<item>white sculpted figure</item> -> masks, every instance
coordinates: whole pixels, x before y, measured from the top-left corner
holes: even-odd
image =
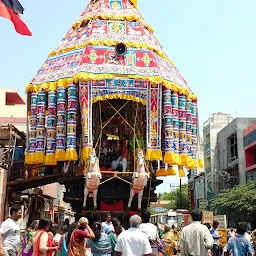
[[[128,206],[128,208],[131,208],[131,204],[135,194],[137,193],[138,195],[138,209],[141,210],[142,199],[144,188],[147,184],[148,178],[149,178],[149,174],[145,171],[144,156],[143,150],[138,150],[137,169],[135,173],[134,171],[133,178],[133,182],[132,187],[130,191],[130,196]]]
[[[85,176],[84,196],[84,201],[83,206],[85,209],[86,205],[87,199],[89,192],[92,192],[93,194],[93,201],[94,209],[98,208],[97,207],[97,196],[98,188],[100,184],[100,181],[102,177],[100,170],[99,164],[99,160],[96,155],[95,150],[96,149],[92,149],[91,151],[90,158],[90,164],[89,169]]]

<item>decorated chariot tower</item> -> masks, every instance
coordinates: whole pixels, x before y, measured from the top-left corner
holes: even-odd
[[[156,200],[155,187],[161,182],[156,179],[157,176],[177,175],[184,176],[184,168],[190,169],[202,164],[197,158],[197,98],[173,62],[167,55],[154,34],[153,30],[145,21],[138,10],[136,0],[91,0],[87,7],[49,56],[27,87],[29,111],[29,134],[27,143],[26,164],[30,166],[41,165],[48,168],[63,170],[61,181],[66,187],[65,200],[71,203],[76,212],[81,212],[83,207],[88,211],[93,209],[121,211],[127,207],[135,210],[142,207],[147,207],[150,202]],[[140,190],[138,198],[142,205],[137,206],[136,199],[131,203],[132,187],[135,191]],[[95,176],[102,181],[94,183],[94,189],[88,186]],[[134,187],[135,182],[140,182],[140,189]],[[93,192],[93,200],[86,197]],[[88,190],[85,198],[84,187]],[[141,178],[146,182],[136,181]]]

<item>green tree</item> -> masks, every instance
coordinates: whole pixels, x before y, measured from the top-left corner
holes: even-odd
[[[189,208],[188,195],[188,184],[183,184],[181,188],[181,194],[180,192],[180,188],[176,188],[176,189],[168,193],[169,192],[166,192],[159,194],[159,199],[162,200],[170,200],[170,202],[168,206],[168,209],[187,209]]]
[[[231,221],[235,223],[241,221],[256,222],[256,181],[245,184],[239,185],[231,189],[227,189],[222,191],[217,196],[213,204],[214,209],[220,214],[226,214],[228,219],[228,223],[230,226]]]
[[[148,209],[149,210],[151,215],[153,215],[157,213],[154,208],[150,206]]]

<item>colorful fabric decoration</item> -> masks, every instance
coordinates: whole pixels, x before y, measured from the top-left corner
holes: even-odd
[[[148,95],[147,116],[147,145],[146,160],[151,160],[149,161],[158,160],[162,160],[161,141],[161,135],[162,103],[161,101],[162,97],[162,89],[161,85],[154,86],[154,85],[149,84]]]
[[[186,149],[187,147],[186,152],[188,156],[188,161],[187,168],[190,169],[192,162],[191,145],[192,147],[192,115],[191,108],[192,100],[188,98],[186,100]]]
[[[148,83],[147,81],[131,79],[117,78],[115,79],[109,79],[97,81],[91,81],[92,87],[92,102],[94,103],[98,101],[109,99],[120,99],[131,100],[135,102],[139,102],[143,104],[143,105],[147,105],[147,101],[148,93],[147,94],[148,87]]]
[[[179,98],[177,92],[173,92],[171,98],[172,103],[173,119],[172,117],[173,125],[173,150],[177,157],[179,162]]]
[[[29,139],[28,137],[29,143],[29,147],[28,154],[26,158],[26,164],[33,164],[37,161],[35,161],[36,145],[36,140],[37,132],[36,134],[37,124],[37,93],[33,92],[31,94],[31,98],[30,117],[30,124]]]
[[[197,156],[197,103],[194,99],[191,104],[192,123],[192,144],[191,149],[192,163],[191,168],[196,168],[197,166],[196,160]]]
[[[166,174],[168,176],[176,176],[176,172],[174,167],[172,165],[168,165],[167,163],[167,167]]]
[[[167,176],[166,169],[166,164],[163,163],[163,161],[160,161],[159,166],[159,168],[157,168],[156,173],[156,177],[162,177]]]
[[[162,58],[154,52],[147,49],[139,49],[128,48],[126,55],[116,58],[115,55],[115,46],[100,46],[96,47],[92,46],[88,46],[84,49],[73,50],[67,53],[62,53],[52,57],[49,57],[41,68],[36,76],[32,79],[31,84],[27,86],[27,91],[36,90],[36,92],[42,83],[46,89],[55,88],[59,86],[67,85],[71,82],[75,82],[79,80],[89,81],[94,80],[101,80],[119,77],[126,77],[130,79],[136,79],[148,81],[153,85],[161,84],[168,88],[175,88],[176,91],[183,92],[188,96],[192,96],[191,91],[189,86],[183,78],[176,67],[167,60]],[[133,61],[129,60],[127,54],[132,54]],[[65,72],[63,72],[63,67],[65,67]],[[63,63],[60,67],[59,63]]]
[[[185,95],[181,94],[179,96],[179,156],[179,164],[182,166],[187,166],[188,162],[188,156],[186,150],[187,149],[186,144],[186,99]]]
[[[81,114],[82,128],[82,135],[83,151],[82,156],[84,160],[90,157],[90,153],[93,146],[92,131],[92,104],[91,93],[92,91],[90,82],[84,82],[80,81],[79,90]]]
[[[136,21],[119,21],[109,19],[111,20],[92,20],[85,26],[78,28],[72,27],[66,34],[54,50],[50,54],[51,57],[61,52],[65,52],[69,51],[73,49],[80,49],[85,47],[85,46],[101,44],[102,45],[111,46],[120,42],[124,43],[127,47],[138,48],[147,48],[152,50],[165,59],[169,59],[164,52],[160,43],[156,38],[153,33],[149,33],[147,29],[143,25]]]
[[[55,156],[57,161],[65,161],[66,138],[66,91],[64,87],[59,87],[57,91],[57,117],[56,136],[56,151]]]
[[[45,157],[45,123],[46,103],[46,93],[44,90],[40,90],[37,96],[37,118],[36,137],[36,153],[35,162],[38,163],[44,163]]]
[[[166,173],[174,173],[172,166],[181,164],[187,167],[196,166],[197,134],[197,117],[191,113],[196,107],[191,105],[191,111],[185,106],[190,99],[196,104],[196,97],[192,92],[189,85],[177,68],[175,64],[167,55],[151,29],[136,8],[137,0],[100,0],[90,2],[85,10],[57,46],[49,55],[45,62],[26,88],[27,92],[35,93],[48,92],[50,97],[52,92],[57,92],[57,103],[56,146],[55,155],[56,161],[75,161],[77,157],[76,147],[77,141],[76,134],[77,122],[77,104],[79,98],[80,104],[82,128],[82,138],[78,138],[82,143],[83,148],[81,156],[84,160],[88,157],[93,144],[92,137],[92,104],[99,101],[117,99],[131,100],[147,106],[146,142],[147,146],[146,159],[151,161],[156,160],[162,160],[162,152],[165,151],[164,161]],[[31,113],[28,162],[32,162],[37,158],[32,155],[37,155],[41,163],[44,157],[44,151],[46,146],[46,163],[54,163],[54,123],[54,104],[49,102],[49,109],[53,113],[48,115],[47,128],[47,141],[45,146],[45,113],[44,104],[40,101],[37,108],[42,113],[34,115]],[[128,47],[125,56],[116,56],[115,45],[121,41]],[[161,139],[162,125],[162,108],[165,123],[163,129],[165,138]],[[76,87],[79,83],[79,95]],[[65,95],[68,89],[68,101]],[[52,160],[47,159],[52,156]],[[164,101],[162,106],[162,97]]]
[[[173,131],[173,118],[172,99],[172,94],[170,89],[165,88],[163,92],[163,105],[164,123],[164,127],[165,135],[162,140],[165,140],[165,151],[164,162],[171,165],[176,165],[178,164],[178,160],[177,156],[174,151],[173,142],[174,144]]]
[[[135,20],[138,21],[151,31],[153,31],[153,29],[149,27],[146,23],[138,10],[131,4],[130,0],[101,0],[99,1],[101,2],[97,1],[95,3],[91,2],[87,7],[85,11],[81,14],[78,20],[78,21],[73,24],[73,27],[80,27],[83,22],[92,20],[92,17],[96,20],[101,17],[104,17],[104,19],[109,19],[114,18],[114,20],[126,20],[131,21]],[[133,4],[136,4],[137,0],[132,0]]]
[[[162,161],[159,161],[158,167],[156,171],[156,177],[159,177],[166,176],[167,164],[163,163],[165,162],[161,160]],[[164,127],[165,121],[163,116],[162,118],[162,124],[161,141],[161,146],[162,152],[165,152],[165,131]]]
[[[184,167],[183,166],[179,166],[178,169],[180,179],[181,178],[182,178],[186,176],[185,174]]]
[[[66,155],[65,157],[66,161],[77,161],[78,157],[76,149],[76,118],[73,118],[77,116],[77,106],[78,94],[77,90],[76,85],[72,83],[73,84],[69,84],[68,89],[68,98],[67,125],[67,140]]]
[[[48,110],[47,129],[47,136],[46,149],[46,153],[45,164],[48,165],[56,165],[57,163],[55,155],[56,145],[56,134],[57,114],[57,107],[56,102],[57,104],[57,99],[56,92],[54,91],[49,91],[48,94]]]

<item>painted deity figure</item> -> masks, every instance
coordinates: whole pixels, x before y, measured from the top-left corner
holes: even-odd
[[[134,197],[137,192],[138,195],[138,208],[140,211],[142,204],[142,199],[144,188],[147,184],[147,183],[149,176],[145,169],[144,159],[144,155],[143,150],[138,150],[137,168],[136,172],[134,172],[133,177],[133,183],[130,192],[130,196],[128,204],[128,208],[131,208],[131,204]]]
[[[86,205],[87,199],[89,192],[93,193],[93,201],[94,209],[98,208],[97,207],[97,196],[98,188],[100,184],[100,179],[101,181],[102,177],[100,170],[99,164],[99,160],[96,155],[95,150],[96,149],[92,149],[91,151],[90,158],[90,164],[89,169],[85,176],[84,196],[84,201],[83,206],[85,209]]]

